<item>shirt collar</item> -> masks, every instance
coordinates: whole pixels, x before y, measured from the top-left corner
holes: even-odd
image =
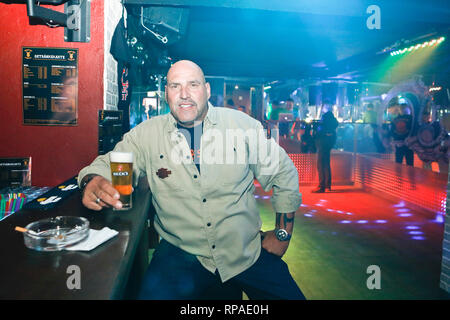
[[[208,109],[207,114],[205,118],[204,123],[209,123],[212,125],[216,125],[217,123],[217,119],[218,117],[216,107],[214,107],[208,100]],[[171,112],[169,112],[167,120],[167,124],[166,126],[169,132],[176,130],[177,126],[177,122]]]

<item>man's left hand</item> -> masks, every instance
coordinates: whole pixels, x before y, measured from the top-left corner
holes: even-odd
[[[268,252],[278,256],[282,257],[287,250],[287,249],[289,245],[289,241],[279,241],[276,236],[275,234],[275,230],[271,230],[271,231],[262,232],[261,235],[263,237],[262,246]]]

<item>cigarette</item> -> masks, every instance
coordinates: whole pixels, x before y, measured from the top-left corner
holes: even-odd
[[[29,233],[33,235],[37,235],[39,234],[33,231],[22,227],[16,226],[15,229],[17,231],[24,233],[28,232]]]

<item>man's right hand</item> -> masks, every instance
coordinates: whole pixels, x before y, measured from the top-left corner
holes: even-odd
[[[101,210],[105,207],[113,207],[117,209],[122,209],[122,204],[119,200],[120,196],[119,192],[112,186],[111,182],[101,176],[95,176],[85,187],[83,193],[82,201],[83,205],[92,210],[96,210],[97,211]]]

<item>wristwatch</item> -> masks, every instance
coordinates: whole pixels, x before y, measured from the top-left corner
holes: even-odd
[[[290,234],[284,229],[276,229],[275,232],[275,234],[278,240],[281,241],[287,241],[291,239],[291,234]]]

